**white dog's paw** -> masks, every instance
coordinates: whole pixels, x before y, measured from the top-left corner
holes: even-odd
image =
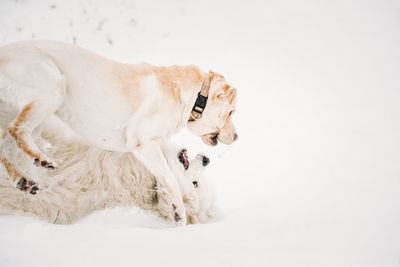
[[[185,225],[187,221],[186,214],[186,210],[181,198],[175,197],[170,191],[157,187],[157,203],[155,208],[161,216],[169,221],[175,221],[179,225]]]
[[[180,207],[175,204],[172,204],[173,212],[173,218],[177,223],[179,225],[186,225],[187,221],[186,216],[186,212],[184,208],[183,207],[179,208]]]
[[[188,213],[187,218],[187,224],[198,224],[199,222],[198,218],[196,217],[198,216],[193,215],[189,215]]]

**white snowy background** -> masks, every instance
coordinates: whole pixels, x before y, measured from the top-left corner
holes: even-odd
[[[30,217],[0,216],[0,266],[258,266],[389,267],[400,265],[400,1],[369,0],[305,1],[196,1],[170,0],[166,1],[124,0],[107,1],[83,0],[0,0],[0,45],[24,39],[54,39],[76,44],[118,61],[133,63],[144,62],[158,65],[193,64],[222,73],[230,83],[238,88],[238,110],[234,117],[240,139],[233,147],[208,148],[185,130],[174,139],[185,144],[193,154],[205,150],[212,159],[207,175],[213,180],[225,218],[218,223],[170,228],[154,217],[137,209],[111,209],[98,212],[74,225],[65,226],[53,225]]]

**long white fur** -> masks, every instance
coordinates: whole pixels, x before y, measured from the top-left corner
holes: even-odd
[[[48,172],[35,168],[25,154],[19,151],[16,163],[39,183],[40,189],[37,195],[28,194],[17,189],[8,177],[4,168],[0,166],[0,214],[15,214],[32,215],[53,223],[62,224],[72,223],[96,210],[117,206],[130,206],[134,205],[146,210],[150,210],[162,217],[170,221],[174,220],[169,203],[161,189],[157,187],[156,178],[130,153],[105,151],[92,146],[84,145],[54,117],[50,122],[45,124],[45,129],[35,140],[41,149],[60,163],[56,171]],[[169,142],[162,145],[162,150],[178,182],[180,190],[187,213],[187,223],[205,223],[216,219],[219,213],[215,201],[213,190],[209,185],[204,174],[204,167],[200,156],[190,161],[189,167],[186,171],[178,159],[178,147]],[[0,104],[0,114],[3,124],[7,114],[1,111]],[[199,183],[196,189],[193,184],[194,179]]]

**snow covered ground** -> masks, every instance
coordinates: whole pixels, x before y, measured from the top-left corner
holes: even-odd
[[[208,148],[197,138],[184,131],[175,138],[196,154],[200,149],[210,154],[212,162],[207,173],[214,182],[225,217],[218,223],[181,227],[171,227],[150,214],[136,209],[112,209],[98,212],[74,225],[66,226],[53,225],[28,217],[0,216],[0,266],[280,266],[337,266],[384,267],[400,266],[400,45],[400,1],[361,1],[342,0],[334,1],[172,1],[117,0],[113,1],[77,0],[64,1],[48,0],[0,0],[0,44],[27,39],[54,39],[74,43],[116,60],[133,63],[145,61],[156,65],[193,64],[222,73],[238,90],[238,110],[235,117],[240,139],[233,147]]]

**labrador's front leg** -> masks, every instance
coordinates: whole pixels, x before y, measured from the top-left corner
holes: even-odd
[[[159,142],[154,140],[149,140],[147,141],[142,141],[139,143],[135,141],[134,143],[128,141],[128,144],[132,152],[156,178],[159,191],[164,194],[166,199],[169,203],[171,208],[171,216],[170,218],[182,224],[186,224],[186,214],[181,193],[177,181],[172,172],[161,150]]]

